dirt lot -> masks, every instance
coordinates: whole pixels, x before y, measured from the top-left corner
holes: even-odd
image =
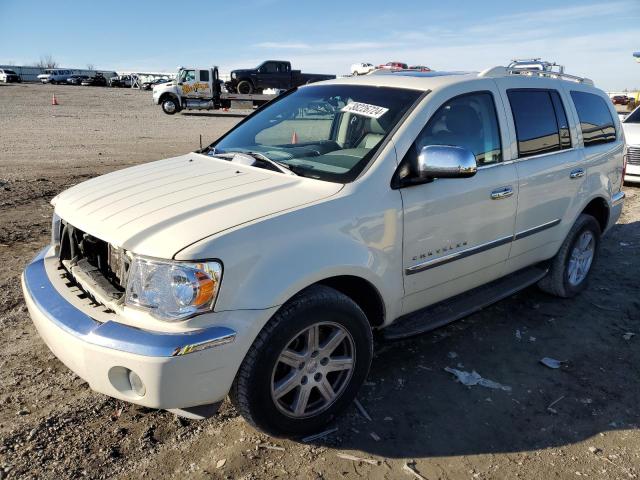
[[[130,165],[187,152],[197,146],[199,133],[209,142],[233,125],[238,118],[206,114],[167,116],[151,104],[150,92],[85,87],[0,84],[0,338],[0,478],[170,478],[413,478],[402,466],[415,460],[415,469],[428,479],[551,478],[640,478],[640,374],[640,189],[626,187],[628,199],[620,222],[606,238],[588,290],[576,299],[559,301],[532,288],[453,325],[421,337],[397,343],[379,343],[371,372],[358,398],[372,419],[368,421],[353,407],[334,426],[338,431],[312,444],[266,437],[250,428],[226,402],[216,418],[201,422],[178,420],[172,414],[140,408],[94,393],[50,353],[34,330],[24,305],[18,279],[21,269],[48,239],[51,210],[48,202],[57,192],[92,176]],[[447,366],[480,373],[484,377],[511,387],[510,391],[463,386],[442,369]],[[546,356],[566,361],[559,370],[551,370],[538,362]],[[359,462],[338,457],[344,452],[367,460]],[[62,105],[49,105],[54,91]]]

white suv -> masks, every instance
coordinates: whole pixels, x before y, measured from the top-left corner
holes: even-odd
[[[624,181],[631,183],[640,183],[640,107],[637,107],[634,111],[625,118],[622,123],[622,127],[625,135],[625,140],[627,145],[626,160],[626,167]]]
[[[623,205],[623,135],[609,98],[587,80],[553,71],[549,65],[520,68],[516,65],[467,74],[403,72],[328,81],[293,89],[250,115],[213,144],[200,151],[111,173],[72,187],[54,198],[52,242],[24,269],[23,286],[27,306],[41,336],[55,354],[95,390],[120,399],[197,418],[211,414],[228,394],[246,420],[268,433],[295,435],[315,431],[350,404],[368,373],[372,357],[374,328],[391,340],[435,329],[533,284],[554,295],[568,298],[584,290],[603,235],[616,223]]]
[[[375,66],[373,64],[369,63],[357,63],[351,65],[351,74],[355,76],[360,75],[366,75],[370,73],[375,70]]]

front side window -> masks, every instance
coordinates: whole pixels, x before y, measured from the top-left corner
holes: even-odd
[[[440,107],[431,118],[416,140],[415,146],[418,153],[424,147],[430,145],[447,145],[465,147],[475,155],[477,165],[480,166],[500,162],[502,157],[500,134],[493,97],[489,92],[478,92],[453,98]]]
[[[277,64],[276,64],[273,62],[267,62],[269,63],[265,63],[261,70],[265,73],[276,73],[277,71]]]
[[[554,152],[561,149],[559,129],[553,102],[549,90],[540,90],[525,89],[521,90],[508,90],[507,93],[516,129],[519,157],[526,157]]]
[[[191,82],[195,81],[195,71],[193,70],[183,70],[180,78],[181,82]]]
[[[210,146],[208,154],[214,156],[222,154],[225,158],[234,152],[245,153],[279,162],[297,174],[322,180],[344,183],[353,181],[371,160],[387,135],[391,132],[421,95],[421,91],[396,88],[338,84],[307,86],[272,101],[234,129],[219,141]]]
[[[615,141],[616,137],[616,131],[614,122],[607,104],[604,99],[597,95],[578,91],[571,91],[571,96],[575,105],[580,123],[585,147]]]

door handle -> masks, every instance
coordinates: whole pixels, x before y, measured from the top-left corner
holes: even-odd
[[[584,176],[585,174],[585,170],[581,168],[577,168],[579,169],[572,170],[570,173],[570,178],[573,179],[580,178]]]
[[[512,187],[508,186],[509,187],[505,187],[492,191],[491,194],[491,199],[494,200],[498,200],[507,198],[513,195],[513,191]]]

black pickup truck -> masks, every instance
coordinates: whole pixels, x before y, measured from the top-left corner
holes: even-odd
[[[225,83],[228,92],[243,94],[260,93],[265,89],[273,88],[286,90],[301,85],[324,80],[335,79],[336,75],[309,74],[303,73],[299,70],[292,70],[290,61],[267,60],[257,67],[253,69],[244,69],[231,71],[230,80]]]

